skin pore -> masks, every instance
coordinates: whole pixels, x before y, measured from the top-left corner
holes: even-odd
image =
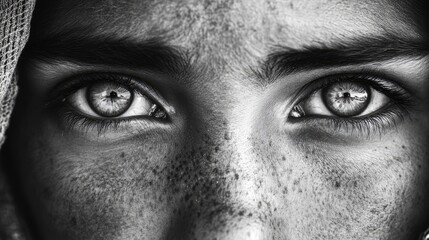
[[[425,46],[423,35],[404,7],[392,1],[337,1],[333,0],[245,1],[108,1],[55,0],[38,2],[28,47],[20,63],[20,94],[6,147],[18,176],[24,208],[29,209],[29,221],[35,235],[42,239],[378,239],[415,239],[429,223],[428,111],[427,78],[428,50]],[[391,103],[357,119],[312,114],[294,119],[290,114],[294,107],[309,97],[326,82],[361,81],[390,99]],[[100,83],[116,81],[131,89],[141,89],[168,117],[163,119],[143,114],[126,118],[97,118],[70,105],[71,96],[96,80]]]

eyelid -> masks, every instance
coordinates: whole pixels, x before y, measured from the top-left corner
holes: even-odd
[[[159,105],[166,111],[169,116],[175,114],[175,110],[161,95],[161,94],[150,86],[139,79],[128,75],[117,73],[89,73],[87,74],[81,74],[67,79],[58,84],[49,92],[53,93],[48,97],[47,106],[48,107],[51,105],[57,104],[70,95],[74,93],[80,89],[88,86],[92,83],[99,81],[111,81],[124,84],[130,86],[130,88],[146,96]]]

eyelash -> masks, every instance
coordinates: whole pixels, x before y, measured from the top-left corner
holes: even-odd
[[[394,128],[409,115],[410,110],[414,108],[415,102],[409,92],[399,84],[385,79],[389,79],[387,77],[379,76],[376,74],[359,74],[352,73],[348,74],[340,74],[323,77],[306,85],[296,94],[301,97],[295,101],[295,106],[317,91],[337,82],[348,81],[358,82],[369,85],[384,94],[391,99],[391,103],[374,113],[367,116],[346,118],[336,117],[307,116],[299,119],[295,119],[288,117],[288,121],[292,123],[303,122],[320,127],[321,121],[328,128],[337,131],[344,130],[347,132],[357,132],[368,136],[376,132],[381,134],[386,130]]]
[[[79,113],[69,104],[65,103],[65,99],[71,94],[84,87],[88,86],[92,83],[99,81],[111,81],[123,84],[127,86],[131,89],[139,92],[142,94],[147,96],[161,108],[161,104],[157,100],[157,94],[142,90],[141,88],[134,78],[126,75],[111,73],[94,73],[75,77],[70,80],[64,82],[71,82],[68,84],[63,84],[59,87],[54,88],[53,95],[49,96],[46,107],[51,112],[55,113],[65,127],[66,132],[78,128],[80,131],[87,132],[95,129],[99,135],[107,131],[115,131],[123,124],[129,123],[138,120],[144,119],[147,121],[139,121],[139,125],[145,125],[145,127],[149,127],[155,123],[154,118],[147,116],[121,118],[108,118],[99,119]],[[166,122],[169,118],[163,120],[157,119],[158,122]],[[148,86],[145,86],[149,89],[152,89]]]

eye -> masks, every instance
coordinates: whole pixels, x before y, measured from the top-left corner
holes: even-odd
[[[336,81],[328,84],[314,91],[306,98],[294,106],[290,114],[290,118],[300,118],[308,116],[325,116],[343,118],[352,118],[361,117],[373,114],[386,107],[391,103],[391,99],[383,93],[376,89],[367,82],[353,81],[349,80],[342,81]]]
[[[150,98],[138,90],[124,83],[109,81],[98,81],[85,87],[83,87],[71,94],[65,99],[71,106],[73,108],[80,113],[89,117],[105,119],[114,118],[126,118],[138,116],[149,116],[160,119],[166,119],[168,114],[161,108]]]

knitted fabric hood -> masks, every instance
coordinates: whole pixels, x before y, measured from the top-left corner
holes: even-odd
[[[0,92],[0,148],[5,139],[5,134],[8,124],[10,115],[14,105],[15,98],[17,93],[16,76],[15,70],[19,56],[28,39],[29,34],[30,22],[35,2],[34,0],[0,0]],[[14,202],[11,195],[2,169],[0,167],[0,239],[5,240],[16,240],[31,239],[23,234],[26,232],[23,228],[22,221],[18,218],[17,210],[14,206]]]

